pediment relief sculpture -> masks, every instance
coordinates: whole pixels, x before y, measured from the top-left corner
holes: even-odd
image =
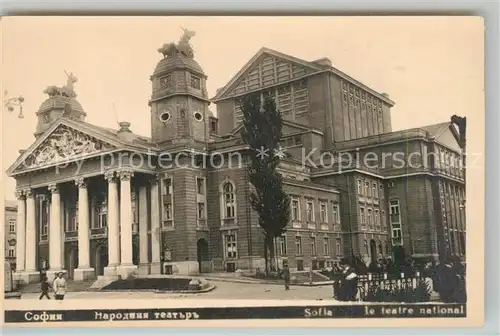
[[[75,130],[66,126],[60,126],[44,141],[40,144],[32,154],[26,159],[25,164],[28,167],[34,167],[71,160],[101,151],[112,149],[113,146],[84,133]]]

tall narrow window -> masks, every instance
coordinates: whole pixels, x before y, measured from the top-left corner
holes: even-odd
[[[198,202],[198,210],[197,208],[198,215],[198,219],[205,219],[205,204],[200,202],[199,204]]]
[[[370,196],[370,182],[366,181],[365,184],[365,194],[366,196]]]
[[[296,236],[295,238],[296,250],[296,255],[300,255],[299,256],[303,254],[302,249],[302,240],[300,236]]]
[[[341,246],[341,240],[342,239],[338,238],[336,240],[336,256],[342,255]]]
[[[391,200],[390,203],[390,220],[391,230],[393,245],[397,244],[401,245],[403,244],[402,233],[401,221],[399,200]]]
[[[340,217],[339,208],[338,204],[333,204],[332,213],[333,211],[333,221],[335,225],[338,224],[340,224]]]
[[[368,225],[371,229],[373,226],[372,209],[367,209],[367,219]]]
[[[357,191],[358,195],[362,195],[362,183],[360,179],[358,179],[357,182]]]
[[[321,202],[320,205],[320,219],[322,223],[326,223],[328,222],[327,211],[327,203],[325,202]]]
[[[173,204],[169,203],[164,206],[164,219],[167,220],[172,220],[172,205]]]
[[[360,207],[360,213],[359,224],[360,222],[361,226],[364,226],[365,224],[365,211],[364,207]]]
[[[307,220],[309,222],[314,222],[314,204],[312,200],[307,200],[306,204],[306,208]]]
[[[197,193],[200,195],[205,195],[205,179],[203,178],[196,178],[197,189]]]
[[[163,180],[164,191],[164,195],[172,195],[172,180],[169,178]]]
[[[9,233],[15,233],[16,231],[16,220],[9,220]]]
[[[380,220],[379,211],[380,210],[376,209],[374,211],[374,217],[375,215],[374,219],[375,225],[376,227],[380,227]]]
[[[228,182],[224,185],[223,190],[224,203],[225,209],[224,214],[225,218],[234,218],[235,216],[235,199],[234,188],[232,184]]]
[[[287,255],[287,251],[286,236],[284,235],[280,237],[279,242],[279,252],[281,256],[285,256]]]
[[[311,255],[315,255],[317,254],[316,245],[316,237],[311,237]]]
[[[323,240],[323,250],[324,256],[329,256],[330,253],[329,248],[329,241],[328,237],[324,237]]]
[[[299,221],[300,219],[300,207],[299,198],[295,196],[293,196],[291,197],[292,213],[292,220],[295,221]]]
[[[234,234],[228,234],[224,236],[225,243],[226,257],[227,258],[236,258],[237,256],[237,250],[236,235]]]
[[[373,183],[372,186],[372,197],[376,198],[377,200],[379,197],[378,192],[377,183]]]

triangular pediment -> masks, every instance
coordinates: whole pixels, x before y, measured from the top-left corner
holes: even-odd
[[[106,139],[100,136],[83,131],[63,119],[60,119],[29,147],[16,161],[9,169],[7,173],[12,175],[26,171],[41,169],[48,167],[78,160],[97,155],[116,149],[121,145],[112,139]]]
[[[322,68],[316,64],[309,62],[272,50],[266,48],[262,48],[233,78],[226,86],[219,90],[213,100],[217,101],[244,94],[250,92],[274,86],[307,76],[308,75],[322,70]]]
[[[459,136],[458,132],[454,127],[454,125],[449,125],[451,126],[445,129],[436,137],[435,141],[440,144],[444,145],[444,146],[456,151],[456,152],[460,152],[461,150],[459,142]]]

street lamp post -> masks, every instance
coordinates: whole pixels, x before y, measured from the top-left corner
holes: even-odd
[[[15,107],[19,107],[19,111],[18,118],[22,119],[23,118],[24,118],[23,112],[23,108],[22,106],[24,101],[24,97],[23,96],[13,97],[8,98],[8,92],[6,89],[4,92],[4,99],[3,103],[9,112],[13,112],[15,108]]]

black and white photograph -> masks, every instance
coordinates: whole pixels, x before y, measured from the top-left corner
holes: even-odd
[[[398,323],[460,325],[482,320],[484,269],[484,21],[479,17],[466,16],[400,17],[209,17],[7,17],[2,19],[2,144],[4,216],[4,325],[62,325],[77,321],[89,326],[106,323],[141,324],[203,320],[284,323],[289,319],[354,326],[382,319],[387,327]]]

